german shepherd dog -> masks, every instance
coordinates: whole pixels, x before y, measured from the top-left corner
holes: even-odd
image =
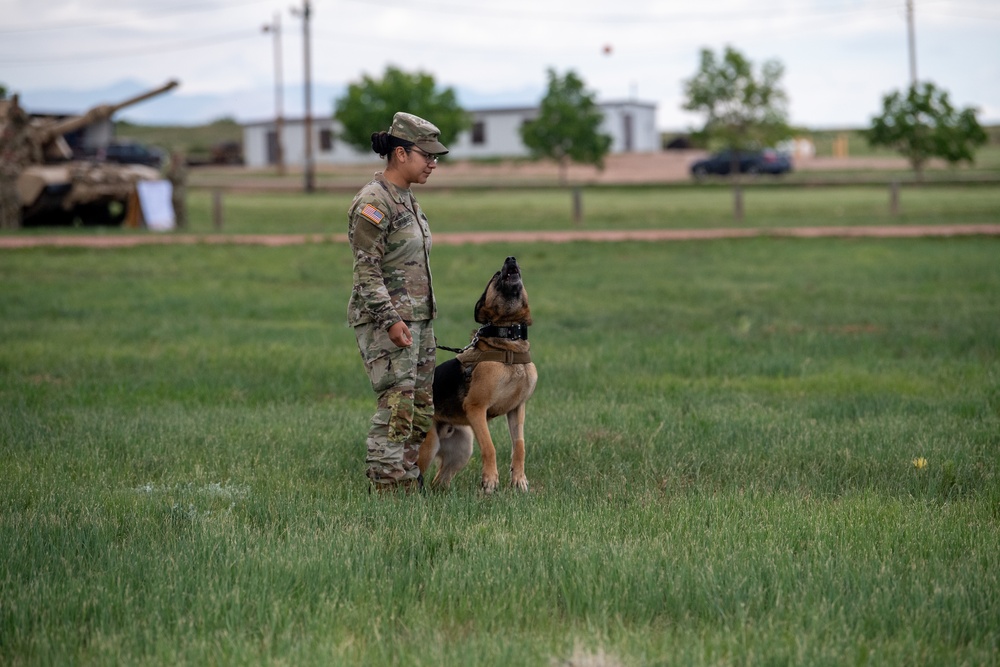
[[[492,276],[474,310],[475,321],[481,325],[469,346],[456,357],[437,366],[433,380],[434,424],[421,446],[417,463],[422,475],[436,459],[440,466],[431,484],[446,487],[455,475],[467,465],[473,450],[473,435],[479,444],[482,460],[482,489],[487,493],[493,493],[499,486],[496,452],[487,423],[490,419],[505,414],[512,443],[511,485],[526,492],[529,484],[524,472],[525,454],[524,427],[526,403],[533,393],[537,380],[536,366],[530,361],[527,327],[532,324],[527,295],[516,258],[508,257],[500,270]]]

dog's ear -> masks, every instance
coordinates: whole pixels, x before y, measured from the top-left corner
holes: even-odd
[[[482,295],[475,305],[474,312],[474,319],[477,323],[484,324],[490,324],[490,315],[483,312],[485,308],[488,294],[495,281],[499,279],[500,273],[498,270],[488,283]]]
[[[482,313],[485,306],[486,298],[489,289],[488,285],[483,294],[477,302],[474,309],[474,320],[478,323],[487,325],[488,321]]]

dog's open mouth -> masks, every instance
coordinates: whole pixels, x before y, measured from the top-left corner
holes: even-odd
[[[503,266],[500,273],[500,277],[503,282],[520,282],[521,274],[515,257],[508,257]]]

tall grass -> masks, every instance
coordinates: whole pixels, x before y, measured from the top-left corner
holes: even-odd
[[[519,256],[536,316],[531,338],[541,380],[527,412],[529,494],[508,491],[486,499],[477,492],[478,454],[448,492],[396,497],[368,496],[363,475],[363,434],[374,404],[345,317],[351,261],[347,247],[328,243],[291,248],[150,247],[110,251],[62,249],[7,251],[0,257],[0,462],[0,664],[694,664],[993,664],[1000,648],[1000,455],[1000,245],[989,239],[874,241],[756,239],[685,244],[517,245],[435,249],[433,261],[439,305],[438,340],[449,346],[468,340],[473,303],[505,255]],[[504,426],[496,425],[501,461],[510,455]]]

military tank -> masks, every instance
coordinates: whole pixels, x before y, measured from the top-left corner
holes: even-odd
[[[102,161],[97,157],[85,159],[76,157],[63,136],[97,122],[106,120],[119,110],[171,90],[180,84],[173,80],[164,85],[115,104],[100,104],[81,115],[58,120],[32,120],[28,130],[29,140],[32,144],[32,160],[17,177],[17,188],[22,206],[22,224],[26,226],[119,225],[125,219],[137,182],[163,178],[155,168],[138,164],[121,164]],[[6,110],[0,107],[0,119],[7,118]],[[0,101],[0,105],[10,104],[10,101]]]

